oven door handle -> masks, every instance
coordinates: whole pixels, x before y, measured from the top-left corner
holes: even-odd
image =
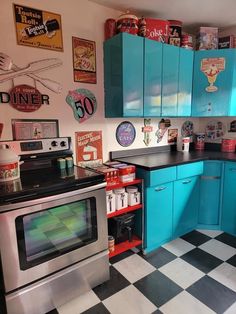
[[[19,202],[14,203],[10,204],[7,204],[0,206],[0,213],[13,210],[31,206],[44,203],[69,197],[75,196],[94,191],[101,189],[106,187],[106,182],[104,182],[97,184],[93,185],[83,188],[63,193],[53,195],[44,197],[39,197],[35,199],[28,201],[21,201],[19,198]],[[18,200],[16,199],[18,198],[12,198],[7,200],[9,201],[9,202]]]

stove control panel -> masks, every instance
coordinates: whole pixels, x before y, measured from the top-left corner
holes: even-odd
[[[60,137],[58,138],[36,139],[29,140],[11,141],[0,141],[0,145],[6,145],[13,150],[18,155],[33,155],[41,153],[45,153],[56,152],[70,149],[71,142],[71,138],[69,137]]]

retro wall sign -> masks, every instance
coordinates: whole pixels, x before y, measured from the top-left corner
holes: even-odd
[[[95,112],[96,112],[97,106],[97,102],[95,97],[93,93],[90,91],[86,89],[78,89],[73,91],[69,91],[69,92],[66,98],[66,102],[72,107],[74,114],[75,118],[81,123],[92,117]]]
[[[153,127],[149,124],[151,124],[151,119],[144,119],[144,127],[142,127],[142,132],[144,133],[144,137],[143,141],[147,147],[149,145],[151,141],[150,134],[153,130]]]
[[[32,8],[17,4],[13,4],[15,20],[17,43],[21,45],[52,50],[59,51],[63,51],[62,31],[61,20],[61,16],[58,14],[46,11],[44,11]]]
[[[171,125],[170,119],[161,119],[158,125],[158,128],[155,134],[157,138],[157,143],[161,142],[167,130]]]
[[[136,132],[135,128],[132,123],[128,121],[123,121],[125,122],[120,123],[117,128],[116,131],[116,138],[119,144],[124,147],[130,146],[134,141],[136,136]]]
[[[218,87],[213,84],[216,82],[217,77],[220,72],[225,70],[225,65],[226,61],[225,58],[221,57],[219,58],[205,58],[201,60],[201,66],[200,68],[203,73],[207,76],[207,78],[209,85],[204,89],[208,92],[216,92],[218,89]]]

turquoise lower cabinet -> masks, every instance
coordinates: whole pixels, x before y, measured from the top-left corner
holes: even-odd
[[[174,193],[173,216],[173,237],[175,238],[180,236],[196,228],[198,215],[199,197],[199,176],[191,177],[175,181],[174,184]]]
[[[204,161],[204,167],[203,174],[200,178],[200,199],[198,219],[198,224],[201,224],[201,228],[202,227],[218,226],[219,228],[220,221],[221,195],[221,182],[222,174],[223,162],[219,161]]]
[[[226,232],[231,234],[236,235],[236,195],[235,191],[236,185],[236,163],[232,162],[226,162],[225,164],[224,177],[223,195],[222,210],[222,217],[221,226],[222,230]]]
[[[172,234],[172,210],[173,188],[173,182],[170,182],[153,187],[149,187],[145,189],[145,254],[157,248],[164,243],[170,241]]]

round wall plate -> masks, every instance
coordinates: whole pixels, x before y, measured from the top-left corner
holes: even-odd
[[[136,136],[136,132],[135,128],[132,123],[128,121],[123,121],[125,122],[120,123],[117,128],[116,131],[116,137],[117,141],[121,146],[126,147],[131,145],[134,141]]]

